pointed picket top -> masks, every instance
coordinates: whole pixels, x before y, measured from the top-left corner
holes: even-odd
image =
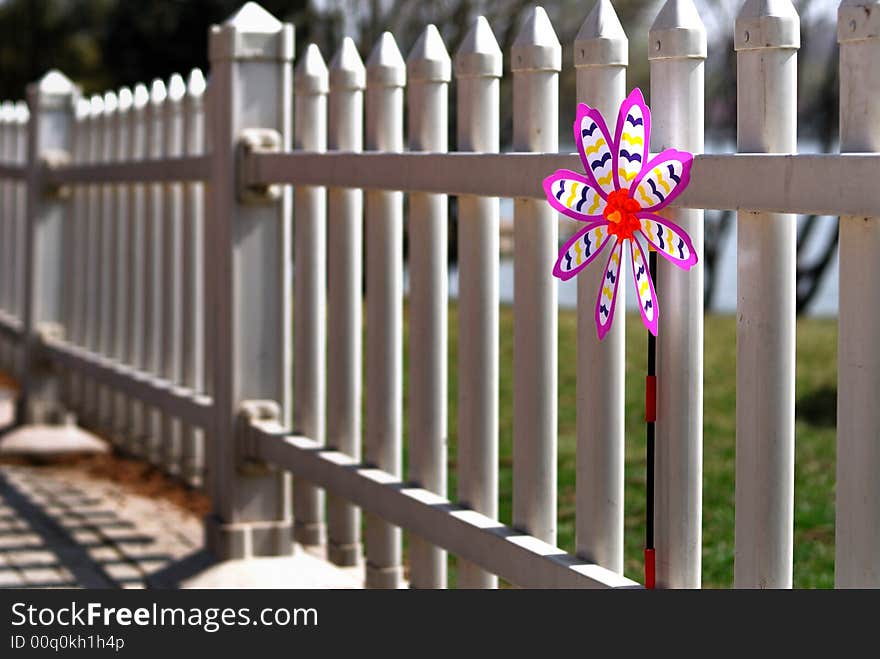
[[[349,37],[345,37],[340,47],[331,60],[329,70],[330,86],[337,89],[364,89],[366,81],[366,71],[354,41]]]
[[[599,0],[582,24],[575,40],[574,51],[574,60],[575,66],[605,65],[615,65],[624,66],[628,65],[628,39],[615,10],[610,0]]]
[[[133,106],[136,111],[142,109],[149,103],[150,95],[148,89],[144,83],[137,83],[133,91]]]
[[[187,95],[194,97],[200,97],[204,95],[207,87],[207,81],[201,69],[197,68],[193,68],[190,72],[187,82]]]
[[[511,51],[511,70],[516,71],[540,70],[547,71],[561,71],[561,45],[544,8],[537,5],[528,13],[514,41]]]
[[[427,81],[448,82],[451,78],[451,59],[441,36],[435,25],[429,24],[422,33],[411,50],[407,59],[407,74],[410,81]]]
[[[378,86],[401,87],[405,85],[406,79],[406,67],[403,58],[392,34],[386,30],[380,37],[370,54],[366,63],[367,81]]]
[[[90,115],[91,109],[91,105],[89,99],[80,96],[77,100],[75,107],[75,119],[79,121],[85,120]]]
[[[460,45],[454,57],[454,69],[457,77],[491,77],[500,78],[502,74],[502,63],[503,55],[496,38],[485,16],[478,16],[474,23]]]
[[[229,17],[224,23],[225,26],[233,27],[240,32],[270,34],[278,32],[282,29],[283,25],[278,19],[256,2],[249,1],[243,5],[240,9]]]
[[[692,58],[705,59],[707,55],[707,36],[705,27],[693,0],[668,0],[661,9],[649,32],[649,59],[653,60],[670,58],[687,59]]]
[[[175,73],[170,77],[167,89],[167,99],[173,103],[181,102],[186,93],[186,84],[183,78],[179,73]]]
[[[116,113],[118,109],[119,103],[117,94],[111,90],[105,93],[103,97],[104,109],[104,115],[111,115]]]
[[[877,41],[880,37],[880,0],[842,0],[838,8],[838,42],[843,43],[851,41],[870,40]]]
[[[764,49],[768,48],[789,49],[796,49],[800,47],[800,19],[791,0],[747,0],[736,17],[734,41],[735,50]]]
[[[157,78],[152,81],[149,94],[150,94],[150,103],[157,105],[163,103],[167,97],[167,89],[163,80]]]
[[[325,61],[317,45],[311,42],[306,48],[297,65],[294,72],[294,88],[302,93],[317,94],[324,94],[328,93],[329,73]]]
[[[0,103],[0,121],[5,122],[10,122],[13,120],[14,110],[14,102],[7,100]]]
[[[14,119],[17,123],[22,124],[26,123],[29,119],[30,113],[27,103],[22,100],[18,100],[14,106]]]
[[[95,94],[90,97],[90,114],[91,118],[96,118],[103,114],[104,108],[104,103],[103,98],[100,94]]]
[[[123,86],[118,90],[118,109],[119,113],[124,113],[129,111],[133,104],[133,94],[131,88]]]

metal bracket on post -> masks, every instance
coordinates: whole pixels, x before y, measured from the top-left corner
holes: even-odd
[[[273,203],[281,199],[283,189],[280,184],[247,184],[245,175],[248,157],[252,154],[259,153],[276,153],[282,151],[282,136],[276,129],[250,128],[241,130],[238,139],[236,153],[237,196],[239,201],[244,204],[262,204]]]
[[[41,161],[40,166],[42,173],[71,164],[71,156],[68,151],[59,149],[51,149],[43,152],[40,156]],[[44,181],[43,188],[43,194],[46,199],[57,200],[61,200],[69,198],[71,189],[69,185]]]
[[[236,446],[238,470],[242,475],[253,476],[267,475],[275,468],[260,458],[258,444],[251,430],[254,423],[259,422],[274,422],[280,424],[282,420],[281,407],[277,402],[269,400],[249,400],[242,403],[239,409]]]

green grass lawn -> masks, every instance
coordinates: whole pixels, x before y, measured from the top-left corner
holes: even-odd
[[[799,319],[797,327],[797,389],[794,587],[833,587],[834,495],[837,320]],[[709,315],[705,324],[703,536],[703,587],[730,587],[733,581],[735,462],[735,383],[736,325],[734,316]],[[630,316],[627,323],[625,539],[625,575],[641,582],[645,510],[644,376],[646,364],[645,333],[637,316]],[[561,311],[559,319],[559,403],[558,492],[559,546],[571,553],[575,545],[575,377],[576,319],[573,311]],[[511,307],[502,307],[500,334],[500,521],[511,522],[512,478],[513,321]],[[455,366],[458,337],[456,307],[450,306],[449,387],[449,457],[450,491],[454,499],[455,481],[457,375]],[[450,580],[454,584],[454,568]]]

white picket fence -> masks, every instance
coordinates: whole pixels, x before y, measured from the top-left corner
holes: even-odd
[[[313,45],[293,70],[294,30],[250,2],[210,35],[210,84],[198,72],[85,100],[62,74],[51,72],[28,90],[28,103],[0,105],[0,362],[23,382],[21,419],[38,417],[62,405],[130,451],[207,490],[215,510],[206,521],[208,548],[221,558],[289,554],[294,539],[308,546],[326,542],[329,558],[342,566],[363,560],[359,510],[365,511],[366,586],[395,587],[403,583],[401,528],[411,534],[409,582],[418,588],[446,586],[446,550],[458,556],[460,587],[494,587],[498,577],[528,587],[633,587],[623,568],[624,314],[599,344],[591,312],[600,270],[586,270],[578,283],[576,556],[556,548],[557,335],[556,282],[551,274],[558,243],[556,216],[542,198],[541,179],[559,167],[579,168],[577,156],[557,153],[559,42],[543,9],[531,11],[511,50],[514,153],[498,153],[501,53],[487,20],[479,17],[451,60],[437,30],[429,25],[405,62],[391,34],[383,34],[364,65],[348,38],[327,67]],[[691,185],[669,216],[685,227],[702,253],[704,208],[739,210],[735,584],[747,587],[790,587],[792,577],[795,321],[795,221],[792,212],[841,215],[836,557],[837,586],[880,586],[880,304],[880,194],[880,2],[844,0],[839,10],[842,155],[795,156],[798,18],[789,0],[747,1],[736,22],[739,154],[696,156]],[[658,387],[656,519],[657,583],[663,587],[700,587],[704,277],[700,266],[686,274],[660,263],[658,282],[666,312],[658,345]],[[700,153],[703,148],[705,29],[691,0],[668,0],[649,32],[654,152],[672,146]],[[498,281],[499,197],[515,197],[514,411],[513,528],[498,521],[499,350]],[[612,118],[625,95],[629,43],[609,1],[599,0],[573,44],[578,97]],[[458,502],[447,500],[447,195],[459,196]],[[403,477],[403,193],[409,194],[408,464]],[[448,86],[457,84],[457,152],[447,154]]]

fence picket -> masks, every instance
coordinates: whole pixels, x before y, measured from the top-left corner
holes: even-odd
[[[324,394],[326,286],[326,191],[324,187],[301,186],[294,189],[294,354],[298,356],[294,361],[293,427],[320,444],[324,444]],[[328,71],[317,45],[309,44],[294,71],[294,149],[316,152],[326,152]],[[323,492],[301,479],[295,479],[293,485],[294,519],[294,539],[304,545],[320,545],[324,542]]]
[[[328,270],[327,343],[327,401],[334,401],[334,412],[327,415],[326,441],[328,445],[358,460],[361,454],[361,370],[362,346],[363,192],[355,189],[330,188],[328,192],[328,253],[336,255],[336,265]],[[331,62],[329,71],[328,144],[331,150],[358,152],[362,150],[363,134],[363,93],[366,77],[365,69],[352,39],[346,37]],[[360,510],[328,491],[327,500],[328,556],[332,562],[344,566],[356,565],[361,558]]]
[[[610,329],[601,342],[598,338],[594,317],[596,296],[604,279],[603,269],[594,265],[582,271],[577,277],[577,404],[576,553],[620,574],[623,570],[624,492],[625,313],[616,314]],[[576,70],[577,100],[598,110],[612,122],[626,94],[626,74],[628,59],[628,39],[609,0],[600,0],[582,25],[574,45],[574,62]],[[618,288],[618,309],[626,309],[626,286]]]
[[[739,212],[737,219],[738,262],[736,450],[736,506],[734,584],[746,588],[788,588],[792,587],[794,502],[795,328],[796,218],[781,214]],[[768,4],[756,0],[747,1],[737,17],[734,40],[737,56],[738,151],[794,153],[797,149],[797,49],[800,43],[799,18],[789,0]]]
[[[409,197],[409,255],[410,277],[409,300],[409,478],[441,496],[446,496],[447,386],[447,310],[448,306],[447,239],[447,199],[445,195],[414,194]],[[451,77],[451,61],[436,26],[429,25],[422,33],[407,58],[408,137],[410,151],[447,152],[448,100],[448,84]],[[410,583],[413,588],[446,588],[446,554],[413,535],[410,552]]]
[[[458,199],[459,336],[469,339],[458,344],[458,499],[478,512],[494,519],[498,514],[499,280],[499,199],[489,197],[463,196]],[[462,151],[498,152],[499,148],[499,92],[503,56],[487,20],[480,15],[475,21],[455,55],[454,64],[457,88],[457,150]],[[462,588],[497,588],[497,578],[466,560],[458,560],[458,585]]]

